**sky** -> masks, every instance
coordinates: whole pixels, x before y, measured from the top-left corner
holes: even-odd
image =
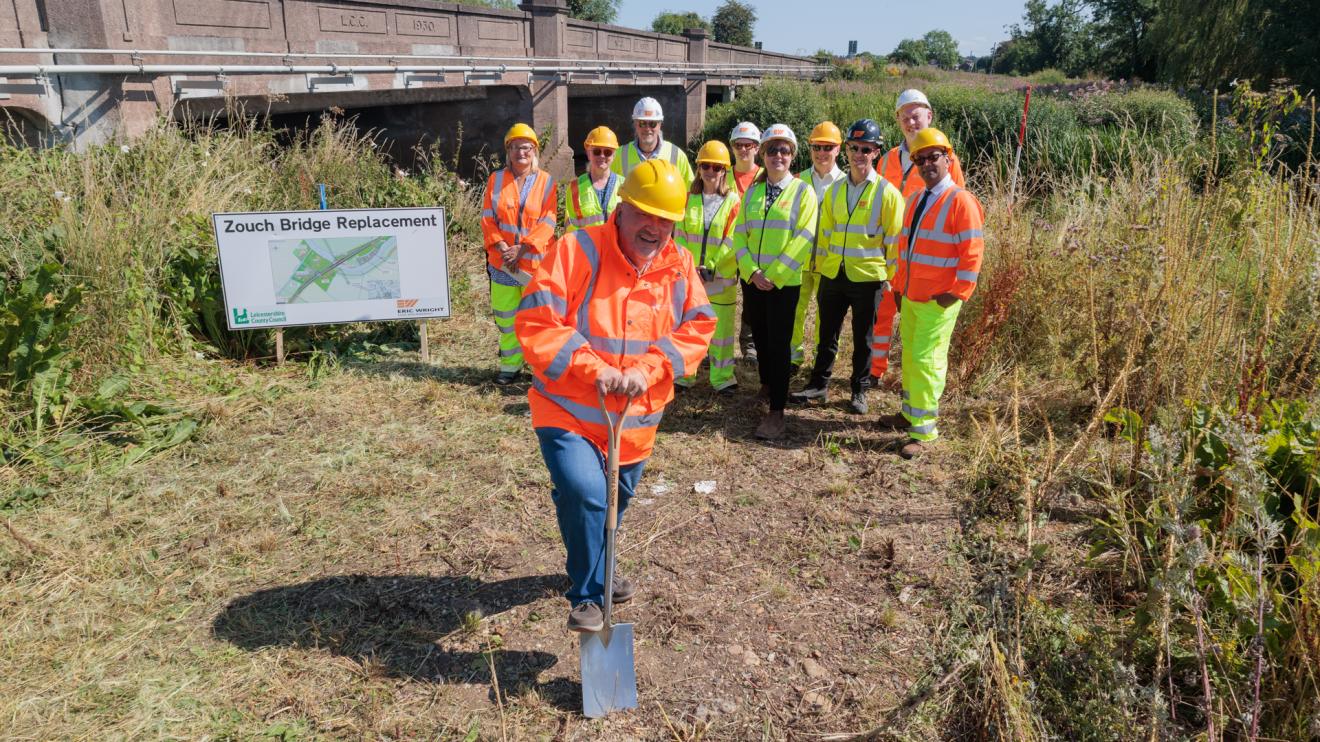
[[[958,42],[963,55],[988,55],[995,42],[1007,39],[1005,26],[1020,21],[1025,7],[1025,0],[944,0],[908,3],[878,1],[818,0],[742,0],[755,7],[758,17],[754,37],[763,43],[765,49],[779,52],[810,54],[821,48],[845,55],[850,38],[859,41],[859,50],[886,55],[904,38],[919,38],[931,29],[948,30]],[[649,29],[654,16],[663,11],[683,12],[691,10],[709,18],[724,0],[623,0],[616,23],[624,26]]]

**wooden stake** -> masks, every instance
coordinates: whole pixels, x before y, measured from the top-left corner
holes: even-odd
[[[418,322],[420,346],[419,350],[422,363],[429,364],[429,344],[427,322],[423,320]]]
[[[277,365],[283,365],[285,361],[284,342],[284,337],[283,328],[275,328],[275,334],[276,356]]]

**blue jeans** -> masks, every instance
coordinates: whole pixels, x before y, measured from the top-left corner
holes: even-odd
[[[573,606],[588,600],[603,605],[605,570],[605,529],[607,498],[604,454],[591,442],[579,434],[558,428],[536,428],[543,458],[550,473],[553,485],[552,495],[561,536],[567,551],[566,570],[572,584],[566,596]],[[643,471],[645,461],[620,466],[618,502],[619,524]]]

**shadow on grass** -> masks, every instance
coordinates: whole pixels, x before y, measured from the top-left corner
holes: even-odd
[[[524,372],[520,379],[512,385],[500,387],[493,382],[499,370],[495,366],[481,367],[430,364],[414,361],[389,359],[372,361],[345,361],[344,367],[365,375],[384,377],[400,376],[418,381],[433,380],[440,382],[496,391],[505,396],[525,396],[532,380],[530,372]]]
[[[503,692],[533,689],[552,704],[575,712],[580,706],[580,686],[567,680],[538,685],[538,676],[557,662],[555,654],[496,647],[492,651],[443,649],[445,637],[462,644],[464,631],[475,623],[469,614],[487,616],[561,593],[568,584],[565,576],[528,576],[486,583],[469,577],[450,578],[409,575],[379,576],[347,575],[263,590],[233,600],[213,621],[214,636],[248,651],[277,646],[324,650],[353,660],[388,676],[429,682],[491,685],[492,662]]]

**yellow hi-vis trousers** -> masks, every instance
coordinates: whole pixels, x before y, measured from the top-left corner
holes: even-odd
[[[708,297],[717,320],[716,329],[708,351],[709,375],[711,385],[717,391],[736,385],[735,370],[735,350],[737,342],[737,328],[735,321],[737,294],[737,286],[736,279],[721,279],[734,282],[730,287]],[[694,373],[674,381],[679,385],[690,388],[695,382],[696,374]]]
[[[963,303],[959,300],[946,309],[934,301],[918,302],[903,299],[900,312],[900,337],[902,344],[902,413],[910,424],[909,436],[915,440],[932,441],[938,437],[937,422],[939,401],[946,383],[948,351],[955,324]]]
[[[522,294],[522,286],[506,286],[490,281],[491,307],[495,322],[500,332],[499,345],[499,368],[501,372],[513,372],[520,371],[524,364],[524,358],[514,328],[515,318]]]
[[[806,317],[810,306],[815,303],[821,275],[813,271],[805,270],[802,273],[802,280],[798,303],[796,309],[793,331],[791,341],[791,362],[795,365],[801,365],[804,361],[807,348],[814,356],[818,341],[818,328],[819,320],[814,324],[809,337],[804,337]]]

